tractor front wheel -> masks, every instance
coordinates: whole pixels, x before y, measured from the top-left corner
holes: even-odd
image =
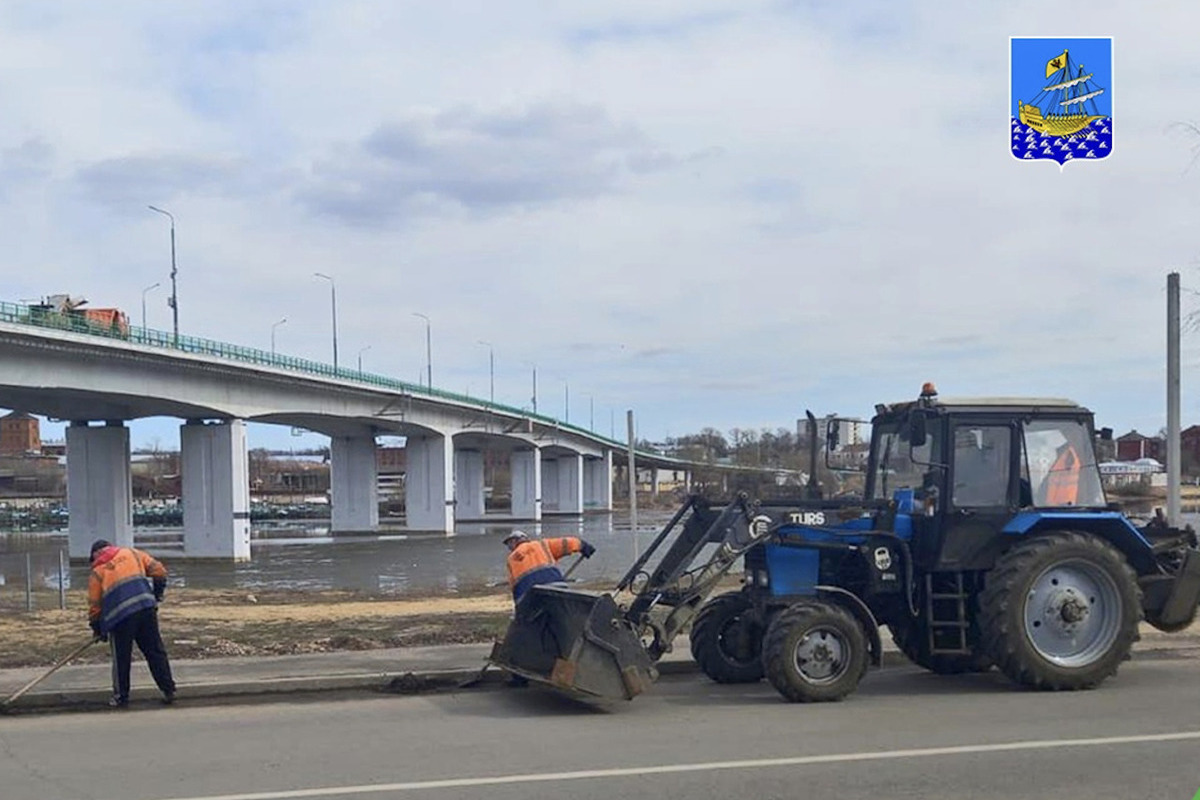
[[[761,655],[762,627],[752,614],[752,604],[741,592],[733,592],[716,597],[703,606],[693,623],[690,636],[691,654],[706,676],[719,683],[751,683],[759,681],[764,675]]]
[[[979,619],[985,646],[998,667],[1014,682],[1039,689],[1058,690],[1092,689],[1116,672],[1121,662],[1129,657],[1142,615],[1140,591],[1135,575],[1121,553],[1105,541],[1085,533],[1055,532],[1018,544],[1001,557],[987,577],[987,586],[980,595]]]
[[[861,624],[849,610],[837,604],[807,599],[793,605],[776,615],[767,632],[764,644],[763,659],[768,680],[783,697],[792,702],[817,702],[841,700],[855,690],[867,666],[867,639]]]

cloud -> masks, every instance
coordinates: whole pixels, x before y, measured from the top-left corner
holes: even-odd
[[[620,44],[640,40],[657,40],[680,39],[697,33],[710,31],[728,24],[740,17],[740,12],[726,9],[697,13],[680,14],[652,19],[634,19],[612,20],[604,23],[579,27],[568,32],[567,41],[573,45],[584,46],[600,44]]]
[[[380,126],[354,145],[341,147],[314,162],[310,180],[296,191],[297,199],[312,210],[352,224],[377,225],[403,214],[453,213],[456,209],[477,213],[516,208],[539,208],[560,202],[593,198],[618,190],[632,174],[648,174],[672,168],[680,159],[652,143],[647,136],[631,124],[614,121],[602,107],[578,103],[542,101],[517,108],[487,110],[466,106],[429,114],[415,114]]]
[[[803,409],[868,414],[872,403],[913,397],[927,379],[949,395],[1028,393],[1076,396],[1114,426],[1156,430],[1163,422],[1165,274],[1179,268],[1186,289],[1199,290],[1200,166],[1190,166],[1198,136],[1170,124],[1196,118],[1200,104],[1192,37],[1200,7],[1182,0],[1157,4],[1154,13],[1095,2],[952,4],[939,0],[839,2],[835,0],[614,0],[601,4],[443,4],[353,0],[335,4],[213,2],[170,6],[145,0],[70,7],[16,0],[0,5],[0,229],[11,279],[5,300],[66,290],[108,304],[138,309],[142,288],[164,279],[169,259],[163,221],[144,207],[160,203],[180,217],[181,324],[188,333],[267,349],[274,319],[282,353],[329,359],[329,293],[312,272],[336,274],[343,353],[372,345],[366,360],[379,371],[415,382],[425,369],[425,327],[412,311],[431,316],[435,383],[453,391],[488,386],[486,340],[495,343],[497,398],[525,402],[533,362],[542,381],[636,416],[643,433],[784,424]],[[1084,16],[1091,32],[1115,35],[1117,134],[1113,157],[1102,164],[1021,164],[1008,154],[1008,35],[1073,30]],[[150,294],[149,325],[170,325],[162,293]],[[1200,364],[1200,325],[1184,341],[1184,364]],[[1191,373],[1184,372],[1184,408],[1196,407]],[[756,387],[731,399],[724,385]]]
[[[29,138],[15,147],[0,149],[0,193],[10,190],[14,185],[27,183],[47,178],[51,174],[54,150],[44,137]]]
[[[82,191],[93,201],[105,206],[125,206],[131,204],[143,204],[149,199],[165,203],[182,195],[203,194],[232,196],[238,193],[250,165],[237,158],[184,154],[159,155],[134,155],[103,160],[80,168],[75,177]]]

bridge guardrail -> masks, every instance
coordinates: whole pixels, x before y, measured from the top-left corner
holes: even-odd
[[[176,338],[173,332],[130,325],[123,329],[101,325],[77,315],[46,312],[28,305],[0,302],[0,321],[51,329],[63,330],[170,350],[289,370],[301,373],[357,382],[416,395],[462,403],[533,420],[623,448],[626,444],[578,426],[527,410],[465,395],[410,383],[385,376],[340,367],[336,369],[329,364],[198,337],[181,335]]]

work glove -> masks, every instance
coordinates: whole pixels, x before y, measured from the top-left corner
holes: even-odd
[[[591,557],[596,551],[595,547],[587,541],[581,540],[581,554],[585,559]]]
[[[155,579],[153,582],[153,591],[156,602],[162,602],[166,587],[166,581],[163,579]]]
[[[108,642],[108,636],[106,633],[102,632],[99,621],[90,621],[89,625],[93,633],[94,641],[104,642]]]

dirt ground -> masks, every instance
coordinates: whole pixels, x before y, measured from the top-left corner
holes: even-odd
[[[172,658],[272,655],[456,643],[489,642],[503,635],[513,604],[506,589],[481,589],[472,593],[412,598],[344,592],[212,590],[182,588],[169,590],[159,612],[164,641]],[[38,607],[54,609],[30,612],[7,610],[0,614],[0,668],[49,665],[91,636],[87,623],[85,592],[68,592],[66,611],[57,609],[58,597],[38,598]],[[77,663],[100,663],[107,660],[107,648],[97,647],[86,650]]]
[[[172,658],[276,655],[460,643],[486,643],[502,637],[511,615],[512,603],[506,588],[481,588],[417,598],[347,592],[213,590],[170,588],[159,612],[164,641]],[[89,638],[85,591],[76,590],[67,594],[67,610],[58,610],[58,593],[35,597],[37,607],[49,610],[28,612],[7,607],[0,609],[0,668],[48,666]],[[1181,633],[1163,634],[1143,624],[1140,650],[1168,649],[1200,658],[1200,620]],[[94,647],[86,650],[76,663],[105,663],[108,659],[107,647]],[[737,579],[730,577],[717,591],[735,590]],[[577,584],[578,589],[606,590],[612,587]]]

